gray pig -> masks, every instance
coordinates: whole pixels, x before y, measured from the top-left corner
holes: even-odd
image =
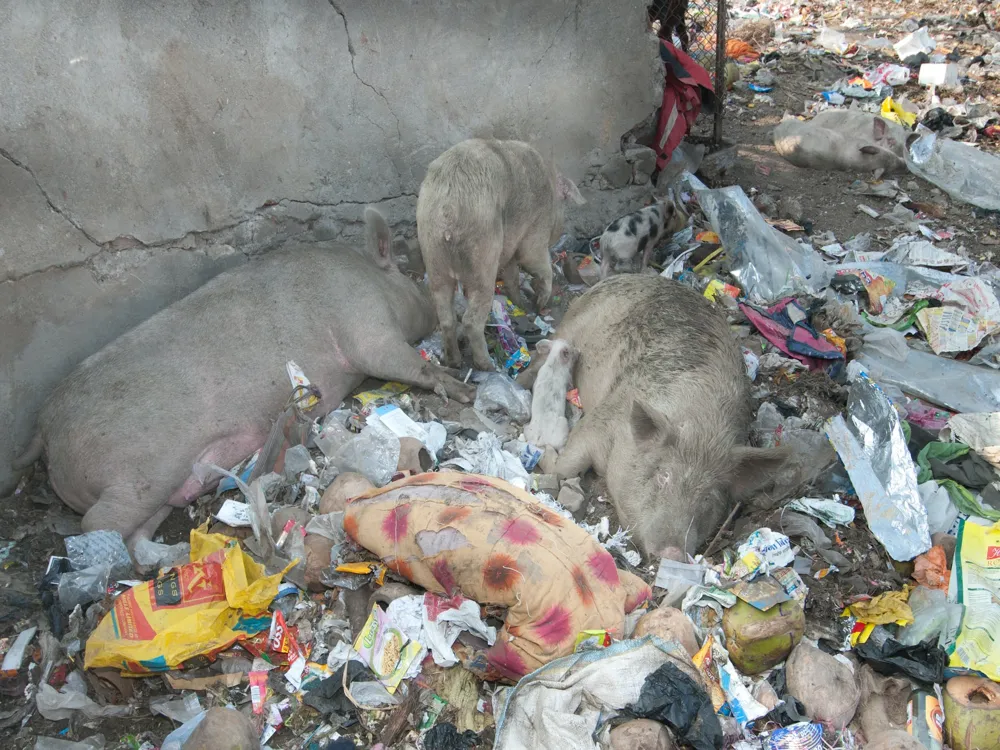
[[[484,331],[492,303],[496,278],[502,270],[504,283],[515,304],[519,303],[519,267],[533,275],[537,309],[545,306],[551,294],[552,270],[548,250],[563,232],[563,201],[568,197],[580,205],[585,202],[575,185],[559,173],[537,150],[525,142],[471,139],[450,148],[431,163],[419,191],[416,214],[418,237],[443,335],[445,364],[457,368],[461,362],[453,304],[456,282],[461,283],[468,305],[462,320],[464,334],[470,346],[475,368],[489,372],[495,369],[488,352]]]
[[[392,258],[390,230],[381,214],[369,207],[366,211],[367,254],[344,245],[310,246],[278,250],[220,275],[87,358],[58,385],[40,412],[38,434],[14,468],[22,468],[47,452],[50,484],[67,505],[84,515],[82,528],[118,530],[133,546],[141,538],[149,539],[173,507],[185,506],[217,483],[203,485],[192,473],[193,464],[208,462],[228,468],[261,447],[291,393],[284,363],[294,359],[323,396],[313,413],[321,414],[335,407],[367,377],[403,381],[469,402],[475,391],[423,360],[410,343],[434,331],[435,313],[426,292],[397,269]]]
[[[773,141],[777,152],[795,166],[822,170],[902,172],[906,170],[904,155],[907,133],[901,126],[875,115],[856,110],[825,110],[809,121],[801,121],[790,116],[779,123],[773,133]]]
[[[783,449],[756,449],[745,445],[752,416],[749,388],[743,357],[729,330],[725,317],[698,293],[680,283],[657,276],[620,275],[601,282],[573,302],[556,333],[580,352],[574,376],[584,411],[556,464],[556,473],[563,478],[579,476],[590,468],[606,478],[608,489],[622,525],[632,529],[637,546],[649,555],[692,553],[719,527],[734,501],[764,486],[786,458]]]

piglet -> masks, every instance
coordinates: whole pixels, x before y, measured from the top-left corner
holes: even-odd
[[[570,431],[566,414],[566,393],[571,388],[573,370],[578,352],[563,339],[538,341],[536,351],[547,358],[537,374],[532,391],[531,419],[524,431],[525,438],[535,446],[550,447],[560,452],[565,445]]]
[[[599,240],[601,256],[601,279],[623,273],[641,273],[648,264],[654,249],[664,238],[683,229],[687,222],[687,215],[670,190],[667,196],[659,199],[652,205],[617,219],[610,223]]]

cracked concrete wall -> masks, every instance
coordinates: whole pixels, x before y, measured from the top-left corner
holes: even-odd
[[[581,179],[597,154],[617,150],[619,136],[656,106],[661,77],[655,42],[644,31],[644,1],[605,4],[596,0],[509,0],[503,3],[471,3],[458,0],[297,0],[291,3],[88,0],[70,4],[49,0],[12,0],[0,7],[0,78],[7,83],[0,120],[0,414],[0,491],[13,484],[8,461],[29,441],[44,394],[88,354],[221,271],[294,236],[307,241],[359,237],[361,209],[369,202],[383,206],[395,228],[412,236],[416,194],[428,163],[452,144],[472,136],[517,137],[539,144],[569,177]],[[590,207],[569,222],[592,230],[605,218],[601,196],[594,196]]]

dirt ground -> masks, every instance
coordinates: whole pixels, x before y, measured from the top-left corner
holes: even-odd
[[[857,210],[861,202],[881,212],[891,209],[893,199],[855,193],[851,186],[863,175],[818,172],[794,168],[775,153],[770,134],[785,112],[798,114],[836,79],[893,58],[877,56],[845,62],[831,55],[783,54],[774,70],[777,80],[769,103],[754,99],[754,93],[738,87],[726,98],[725,138],[738,145],[737,163],[710,186],[740,185],[750,194],[765,194],[777,202],[791,197],[802,207],[796,221],[814,233],[832,232],[840,243],[866,231],[887,246],[901,230]],[[12,638],[25,627],[47,617],[36,589],[50,557],[64,554],[63,537],[79,533],[79,518],[54,496],[41,464],[27,474],[15,494],[0,501],[0,549],[4,540],[15,543],[0,563],[0,635]],[[139,749],[148,739],[155,747],[175,727],[167,718],[150,716],[146,707],[149,694],[170,692],[158,677],[134,681],[140,709],[133,718],[50,722],[34,712],[23,727],[27,672],[15,678],[0,679],[0,746],[17,750],[33,747],[37,735],[76,740],[100,732],[107,739],[107,747]],[[834,621],[845,596],[874,593],[899,586],[902,580],[881,548],[863,525],[845,532],[838,549],[852,560],[854,572],[838,580],[811,580],[807,612],[811,622]],[[954,247],[963,246],[971,257],[1000,264],[1000,218],[948,199],[929,183],[905,173],[893,177],[913,201],[941,208],[941,218],[922,221],[933,229],[952,231]],[[757,384],[769,401],[787,401],[792,412],[808,396],[826,417],[843,407],[843,391],[823,375],[789,381],[780,379]],[[870,6],[868,19],[894,39],[901,35],[894,29],[902,12],[916,19],[945,12],[954,5],[941,2],[878,3]],[[175,511],[159,531],[163,542],[185,541],[190,530],[222,502],[208,495],[186,511]],[[602,481],[590,476],[584,484],[588,500],[585,516],[591,524],[608,515],[612,531],[618,524]],[[717,551],[768,516],[770,509],[748,507],[724,530],[714,547]],[[444,405],[434,394],[416,394],[424,413],[446,419],[458,419],[457,404]],[[991,79],[965,90],[968,95],[981,95],[1000,106],[1000,81]],[[557,276],[554,317],[558,319],[573,295]],[[244,685],[216,697],[244,706],[249,700]],[[903,88],[913,102],[922,104],[925,91],[912,83]],[[826,21],[833,25],[851,15],[849,9],[828,14]],[[278,734],[272,744],[277,747],[295,747],[288,734]],[[656,566],[644,565],[635,571],[650,581]],[[704,117],[695,131],[707,135],[712,123]],[[999,139],[981,144],[987,151],[1000,151]],[[959,43],[955,47],[960,54],[982,54]],[[361,740],[372,735],[360,732]]]

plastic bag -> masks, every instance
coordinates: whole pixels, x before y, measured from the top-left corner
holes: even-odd
[[[931,480],[918,485],[918,491],[927,513],[928,519],[928,529],[931,534],[948,532],[953,526],[959,515],[958,509],[951,500],[948,490],[940,485],[935,481]]]
[[[207,714],[207,710],[202,712],[179,727],[166,736],[161,745],[160,750],[181,750],[184,744]]]
[[[102,734],[97,734],[80,741],[69,741],[56,738],[42,737],[37,737],[34,746],[34,750],[103,750],[106,746],[106,740]],[[167,750],[166,746],[160,750]]]
[[[505,416],[514,422],[525,423],[529,421],[531,416],[531,393],[502,373],[491,373],[478,384],[474,406],[475,410],[484,414],[494,421],[502,420]]]
[[[938,647],[919,644],[912,646],[906,646],[890,636],[888,630],[878,625],[873,631],[866,642],[855,647],[855,653],[871,665],[876,672],[889,676],[901,673],[919,682],[932,684],[944,682],[944,671],[948,658],[944,650]]]
[[[681,742],[697,750],[715,750],[721,747],[723,738],[722,729],[709,694],[691,677],[674,664],[667,662],[646,677],[638,700],[625,707],[626,712],[637,717],[655,720],[670,727]]]
[[[136,564],[147,569],[156,569],[164,567],[170,567],[187,562],[190,558],[190,544],[185,542],[172,545],[161,544],[145,539],[140,539],[135,544],[134,551]]]
[[[470,729],[460,733],[453,723],[438,723],[429,730],[423,737],[423,747],[427,750],[467,750],[478,746],[480,742],[478,735]]]
[[[134,711],[133,707],[128,705],[111,705],[101,706],[91,699],[83,692],[79,692],[68,687],[58,690],[46,683],[42,683],[39,687],[36,697],[36,703],[39,713],[46,719],[50,721],[60,721],[69,719],[78,711],[82,712],[88,719],[95,719],[109,717],[116,717],[120,718],[130,716]]]
[[[82,570],[100,564],[109,565],[111,579],[128,578],[132,572],[132,561],[121,534],[116,531],[99,530],[64,539],[67,553],[74,570]]]
[[[466,441],[459,438],[456,443],[460,458],[450,460],[443,463],[441,468],[454,467],[459,468],[469,473],[482,474],[509,481],[520,480],[526,487],[531,479],[519,458],[503,449],[499,439],[494,433],[482,431],[475,441]]]
[[[935,132],[927,131],[910,145],[906,153],[906,163],[911,172],[926,179],[955,199],[989,210],[1000,210],[1000,158],[987,153],[967,144],[945,138],[938,138]]]
[[[868,371],[871,377],[879,382],[897,386],[908,395],[920,398],[955,412],[989,412],[1000,411],[1000,372],[912,349],[903,363],[866,348],[859,355],[858,360]]]
[[[392,480],[398,464],[400,452],[400,442],[398,437],[384,425],[379,422],[375,422],[366,426],[359,435],[339,448],[331,460],[343,472],[356,472],[363,475],[377,486],[383,486]]]
[[[106,564],[99,564],[82,570],[65,573],[59,578],[58,595],[60,604],[65,611],[70,612],[78,605],[84,605],[103,599],[107,592],[110,573],[110,567]]]
[[[898,415],[891,403],[878,386],[862,373],[850,386],[846,419],[840,414],[827,422],[827,434],[844,463],[864,508],[869,527],[893,559],[900,561],[910,560],[931,547],[926,511],[917,489],[916,471]]]
[[[265,611],[276,595],[284,571],[268,577],[263,567],[245,554],[234,539],[191,530],[191,563],[173,568],[163,575],[127,590],[117,598],[112,609],[96,627],[87,642],[85,668],[115,667],[127,674],[144,674],[177,668],[195,656],[213,656],[236,642],[270,628],[271,618]]]
[[[914,620],[911,624],[897,630],[897,640],[904,646],[914,646],[933,638],[939,647],[945,647],[953,639],[962,615],[962,606],[957,604],[948,604],[945,591],[919,586],[911,592],[909,602]]]
[[[982,526],[969,520],[960,520],[953,563],[954,567],[948,598],[965,607],[960,630],[953,646],[948,650],[951,655],[949,666],[962,667],[981,672],[992,680],[1000,682],[1000,635],[995,624],[1000,620],[1000,605],[996,604],[997,594],[1000,589],[1000,567],[995,566],[1000,546],[1000,523],[989,526]]]
[[[709,190],[694,176],[685,175],[714,230],[720,237],[732,264],[731,271],[751,301],[769,303],[787,295],[801,293],[816,294],[827,285],[829,278],[827,266],[812,248],[798,243],[768,225],[740,186]]]
[[[824,28],[816,38],[815,43],[820,47],[828,51],[838,54],[843,54],[849,48],[849,44],[845,35],[841,32],[828,28]]]

